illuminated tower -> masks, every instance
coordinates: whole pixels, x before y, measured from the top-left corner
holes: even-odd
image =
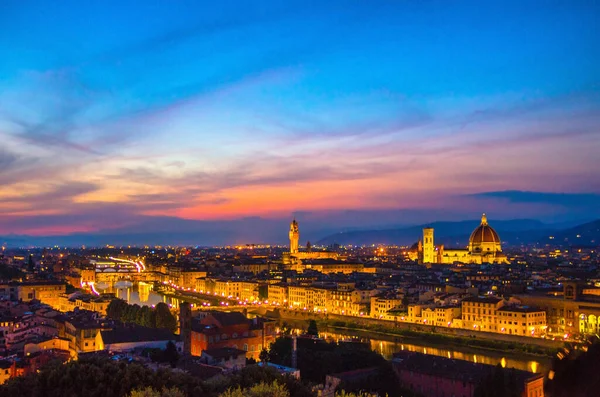
[[[294,254],[298,253],[299,241],[299,230],[297,221],[295,219],[291,222],[290,227],[289,233],[290,245],[290,254]]]
[[[435,263],[435,256],[434,235],[434,229],[429,227],[423,229],[423,263]]]

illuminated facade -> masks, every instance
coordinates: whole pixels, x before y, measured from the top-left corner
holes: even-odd
[[[289,253],[284,253],[283,262],[286,265],[290,266],[291,270],[303,271],[305,268],[302,261],[316,259],[339,259],[339,254],[335,252],[323,251],[313,251],[308,243],[305,251],[299,251],[299,227],[298,222],[294,219],[290,224],[289,234],[290,248]]]
[[[299,229],[297,221],[295,219],[291,222],[290,227],[289,233],[290,247],[290,254],[297,254],[299,251]]]
[[[374,318],[393,320],[395,316],[388,314],[389,311],[398,307],[402,305],[402,300],[398,298],[394,297],[385,297],[375,296],[371,298],[370,307],[370,316]]]
[[[600,303],[597,298],[597,293],[595,289],[585,288],[580,284],[576,282],[564,282],[563,291],[545,294],[534,294],[518,295],[514,296],[523,304],[540,307],[546,312],[548,329],[547,330],[548,334],[571,337],[577,335],[594,335],[600,332],[599,320],[600,316]]]
[[[467,248],[463,249],[446,249],[443,245],[435,246],[434,241],[434,232],[433,228],[423,228],[423,240],[419,242],[415,257],[423,264],[437,263],[438,264],[450,264],[458,262],[463,263],[475,263],[479,264],[486,263],[508,263],[508,259],[502,251],[500,238],[497,233],[488,223],[487,217],[484,213],[481,219],[481,223],[471,234]]]
[[[221,279],[205,277],[201,277],[195,280],[195,290],[200,293],[211,294],[222,297],[239,299],[240,300],[252,302],[258,300],[258,282],[243,280]]]
[[[429,227],[423,229],[422,257],[422,263],[433,263],[437,262],[435,249],[434,242],[434,229]]]
[[[29,302],[34,299],[54,307],[58,305],[60,296],[66,292],[66,284],[62,282],[48,281],[39,281],[35,282],[26,282],[18,284],[18,300],[25,302]]]
[[[361,289],[355,288],[354,283],[339,283],[336,288],[331,288],[297,285],[268,285],[268,298],[269,302],[298,309],[316,312],[327,312],[336,314],[353,315],[367,315],[371,304],[371,297],[377,293],[377,290]]]
[[[191,320],[191,355],[196,356],[201,356],[203,351],[216,348],[229,347],[246,351],[246,357],[250,358],[259,359],[260,352],[263,348],[267,348],[275,341],[276,333],[275,322],[262,318],[247,319],[242,313],[236,312],[209,312],[204,318]]]
[[[534,336],[540,336],[545,333],[547,328],[546,313],[544,310],[530,307],[503,307],[498,310],[498,325],[500,328],[500,332],[513,335]]]
[[[471,329],[489,332],[497,332],[501,329],[498,325],[498,310],[504,306],[504,299],[493,297],[473,297],[471,298],[467,298],[462,301],[462,324],[465,329]]]

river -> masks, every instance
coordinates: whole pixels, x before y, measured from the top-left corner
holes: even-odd
[[[504,367],[539,373],[548,371],[550,358],[513,353],[504,353],[491,350],[477,348],[458,346],[453,347],[437,346],[429,342],[423,342],[416,338],[408,338],[374,334],[362,331],[348,330],[341,331],[331,329],[327,329],[319,335],[326,339],[336,341],[357,338],[370,343],[371,348],[381,354],[389,360],[394,353],[404,350],[480,363],[495,365],[499,363]],[[143,306],[153,306],[160,302],[163,302],[174,308],[178,308],[181,300],[171,296],[153,291],[153,284],[141,282],[133,283],[126,281],[121,281],[111,285],[97,283],[96,287],[100,292],[111,293],[131,304],[137,304]]]
[[[506,368],[511,368],[538,373],[542,373],[548,370],[550,362],[550,358],[514,353],[507,353],[491,350],[467,347],[447,347],[434,345],[429,342],[422,342],[417,338],[407,338],[373,334],[365,332],[349,330],[341,331],[326,329],[324,333],[320,331],[319,336],[328,340],[339,341],[354,338],[370,343],[371,349],[383,355],[386,359],[390,359],[394,353],[404,350],[479,363],[494,365],[500,364]]]
[[[139,282],[134,283],[127,281],[120,281],[113,284],[99,283],[95,286],[98,291],[102,293],[114,293],[115,296],[126,301],[130,304],[137,304],[141,306],[154,306],[161,302],[165,303],[171,307],[178,308],[179,306],[180,300],[172,296],[155,292],[151,283]]]

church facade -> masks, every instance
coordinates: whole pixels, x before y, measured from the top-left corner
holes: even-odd
[[[420,263],[425,264],[437,263],[435,264],[472,263],[481,264],[485,263],[496,264],[509,263],[508,259],[502,251],[500,238],[497,233],[488,223],[486,215],[482,215],[481,223],[471,234],[467,248],[461,249],[447,249],[442,245],[435,245],[434,240],[434,228],[423,228],[423,239],[418,243],[416,257]]]

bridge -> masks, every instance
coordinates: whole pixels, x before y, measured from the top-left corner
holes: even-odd
[[[162,282],[165,276],[161,273],[146,271],[146,267],[143,261],[139,259],[133,260],[114,257],[110,257],[103,260],[96,260],[91,262],[95,267],[95,283],[112,283],[120,281],[141,281],[150,282],[157,281]]]

